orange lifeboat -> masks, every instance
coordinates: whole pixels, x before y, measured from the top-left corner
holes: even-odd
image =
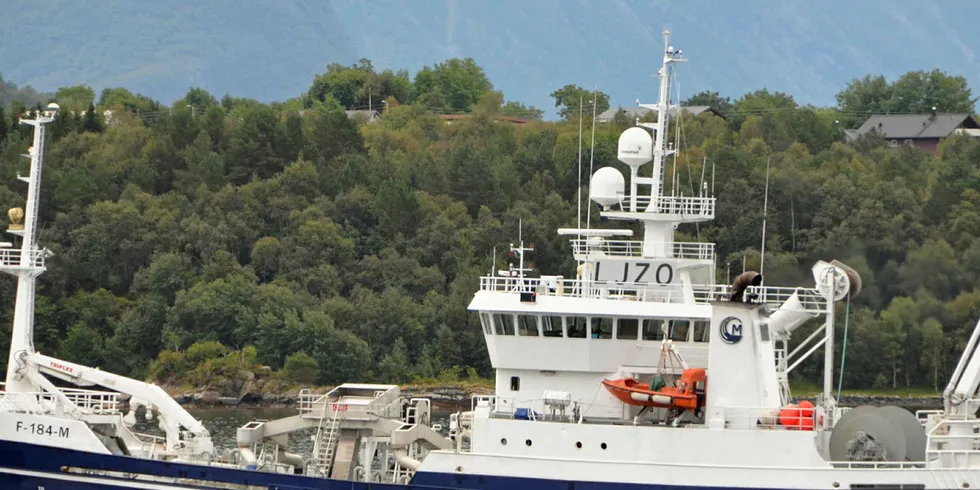
[[[698,410],[704,406],[703,384],[706,380],[706,371],[702,368],[689,368],[684,371],[676,387],[665,386],[653,391],[648,384],[643,384],[632,378],[626,378],[614,380],[604,380],[602,383],[611,394],[624,403],[635,406],[683,409],[694,411]]]

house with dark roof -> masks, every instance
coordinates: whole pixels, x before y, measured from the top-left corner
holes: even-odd
[[[884,137],[890,146],[910,145],[932,153],[937,153],[937,148],[940,141],[945,138],[957,134],[964,134],[974,137],[980,137],[980,123],[969,114],[946,114],[929,113],[923,114],[877,115],[870,118],[858,129],[844,132],[847,141],[853,141],[862,135],[874,132]]]
[[[596,121],[600,123],[607,123],[612,121],[618,112],[623,114],[630,121],[642,118],[653,111],[649,109],[641,107],[630,107],[626,108],[620,107],[607,109],[597,116]],[[669,110],[670,117],[676,117],[679,109],[695,117],[703,113],[710,113],[724,119],[724,115],[710,106],[688,106],[682,107],[672,106]]]

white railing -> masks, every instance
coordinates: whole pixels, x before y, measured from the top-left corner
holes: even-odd
[[[599,237],[593,238],[570,239],[574,255],[596,257],[606,256],[623,257],[643,257],[643,241],[633,240],[606,240]],[[715,256],[715,243],[687,242],[678,242],[668,243],[660,243],[652,244],[651,249],[664,251],[663,256],[683,259],[714,260]]]
[[[17,248],[4,247],[0,249],[0,267],[7,268],[32,267],[44,268],[45,252],[42,250],[32,250],[29,254],[27,263],[22,265],[21,261],[23,254],[21,249]]]
[[[73,418],[86,414],[95,415],[117,415],[121,413],[118,408],[118,394],[110,392],[100,392],[94,391],[61,389],[65,397],[73,406],[64,406],[59,398],[53,394],[45,392],[26,392],[4,393],[0,394],[0,411],[22,411],[38,415],[62,411],[74,413]]]
[[[539,296],[609,299],[661,303],[685,303],[682,286],[678,284],[665,285],[605,282],[586,280],[549,278],[548,279],[490,276],[482,276],[480,280],[480,291],[517,293],[524,292],[534,292]],[[810,288],[776,287],[748,287],[745,292],[746,298],[752,298],[752,302],[776,306],[783,305],[795,292],[802,306],[801,310],[810,313],[826,313],[828,304],[818,290]],[[695,304],[708,304],[712,302],[729,300],[731,296],[730,285],[691,285]]]
[[[637,212],[647,212],[661,214],[669,214],[695,217],[714,218],[716,199],[707,197],[683,197],[661,196],[654,201],[648,196],[635,196]],[[631,198],[627,195],[619,204],[619,211],[627,212],[631,211]]]
[[[740,430],[794,430],[813,431],[818,426],[816,418],[817,408],[783,407],[779,408],[742,407],[725,407],[723,416],[727,429]],[[710,419],[712,415],[708,414],[706,418]]]
[[[385,407],[385,400],[377,397],[368,403],[364,404],[354,404],[346,403],[342,400],[331,400],[329,394],[313,394],[308,389],[304,389],[299,392],[298,401],[300,415],[312,415],[318,417],[332,418],[336,414],[337,418],[344,419],[354,419],[377,418]]]
[[[61,391],[69,401],[73,403],[79,408],[89,413],[96,414],[119,414],[119,394],[114,392],[95,391],[80,389],[62,388]]]
[[[157,451],[164,451],[166,447],[166,437],[143,433],[133,433],[140,442],[140,451],[149,459],[154,459],[154,457],[157,453]]]

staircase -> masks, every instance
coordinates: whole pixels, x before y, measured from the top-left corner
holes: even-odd
[[[332,416],[327,421],[327,411],[330,404],[325,395],[323,413],[319,423],[314,449],[315,458],[314,463],[314,474],[318,474],[329,478],[338,439],[339,427],[339,410],[333,410]]]

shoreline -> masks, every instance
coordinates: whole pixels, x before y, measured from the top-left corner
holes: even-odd
[[[237,397],[220,396],[220,392],[208,390],[186,392],[172,395],[175,401],[185,408],[198,409],[257,409],[268,410],[291,409],[296,407],[298,402],[299,388],[280,393],[267,393],[261,395],[250,393]],[[472,398],[479,395],[492,395],[492,388],[454,385],[428,386],[401,386],[401,394],[405,396],[427,398],[431,400],[434,409],[457,410],[470,406]],[[315,387],[310,390],[316,394],[325,394],[333,387]]]
[[[172,396],[184,408],[201,409],[228,409],[271,410],[295,408],[298,402],[299,388],[280,393],[266,393],[261,395],[250,393],[237,397],[220,396],[220,392],[204,390],[179,393]],[[421,397],[430,399],[434,408],[449,410],[457,410],[469,407],[474,396],[494,394],[491,387],[451,385],[425,386],[406,385],[401,387],[401,394],[413,397]],[[882,406],[889,405],[918,410],[941,409],[944,405],[940,394],[930,395],[847,394],[843,393],[838,401],[839,406],[854,407],[864,405]],[[816,404],[817,396],[810,393],[793,397],[797,404],[804,399]],[[329,391],[332,387],[314,387],[313,393],[323,394]]]

